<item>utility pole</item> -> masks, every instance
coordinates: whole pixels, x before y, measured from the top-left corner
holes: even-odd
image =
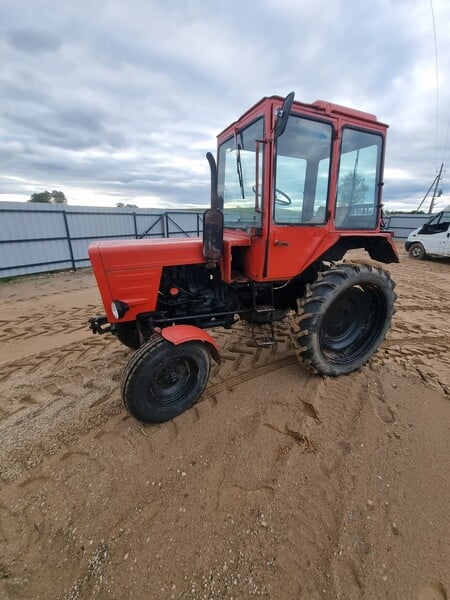
[[[441,177],[444,164],[445,163],[441,163],[440,169],[438,174],[435,179],[435,183],[433,193],[428,212],[428,214],[431,214],[434,207],[434,204],[435,198],[437,194],[437,188],[439,184]]]

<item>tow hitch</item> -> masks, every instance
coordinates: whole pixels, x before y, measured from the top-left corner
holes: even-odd
[[[97,334],[95,333],[102,334],[107,333],[111,331],[111,324],[104,328],[101,327],[107,323],[108,323],[106,315],[101,315],[89,318],[89,326],[93,334]]]

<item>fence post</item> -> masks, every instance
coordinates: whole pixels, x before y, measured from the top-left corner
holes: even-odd
[[[136,212],[133,212],[133,218],[134,226],[135,238],[138,239],[138,235],[137,224]]]
[[[163,218],[164,228],[164,236],[165,238],[169,238],[170,237],[169,232],[169,219],[167,210],[164,214],[164,220]]]
[[[76,270],[76,266],[73,251],[72,242],[70,237],[70,233],[68,223],[67,215],[65,210],[62,211],[63,216],[66,234],[66,236],[69,248],[70,256],[73,271],[74,270]]]

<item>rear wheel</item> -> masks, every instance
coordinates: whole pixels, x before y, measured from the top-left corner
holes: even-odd
[[[418,242],[416,242],[411,245],[409,249],[409,257],[413,259],[420,260],[422,260],[425,256],[425,250],[422,244]]]
[[[201,395],[208,380],[210,369],[210,353],[207,346],[203,342],[191,341],[175,345],[158,335],[154,335],[135,352],[125,369],[122,385],[122,399],[127,410],[137,419],[144,422],[162,422],[172,419],[193,405]]]
[[[299,303],[300,313],[294,320],[291,330],[291,335],[299,357],[304,365],[311,371],[325,375],[336,376],[349,373],[358,369],[369,360],[385,336],[394,313],[394,304],[396,297],[394,290],[395,285],[386,271],[369,265],[345,264],[338,264],[319,274],[317,279],[313,284],[308,284],[305,296]]]

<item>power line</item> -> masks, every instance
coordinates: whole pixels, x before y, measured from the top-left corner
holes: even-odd
[[[433,26],[434,35],[435,57],[435,65],[436,87],[436,129],[435,133],[436,153],[436,159],[435,163],[437,168],[438,160],[438,132],[439,110],[439,75],[438,58],[437,39],[435,18],[432,0],[430,0],[430,4]]]
[[[443,155],[442,153],[443,158],[443,162],[445,163],[449,162],[445,159],[447,159],[447,146],[449,137],[450,127],[450,117],[448,123],[447,127],[445,140],[443,150]]]

